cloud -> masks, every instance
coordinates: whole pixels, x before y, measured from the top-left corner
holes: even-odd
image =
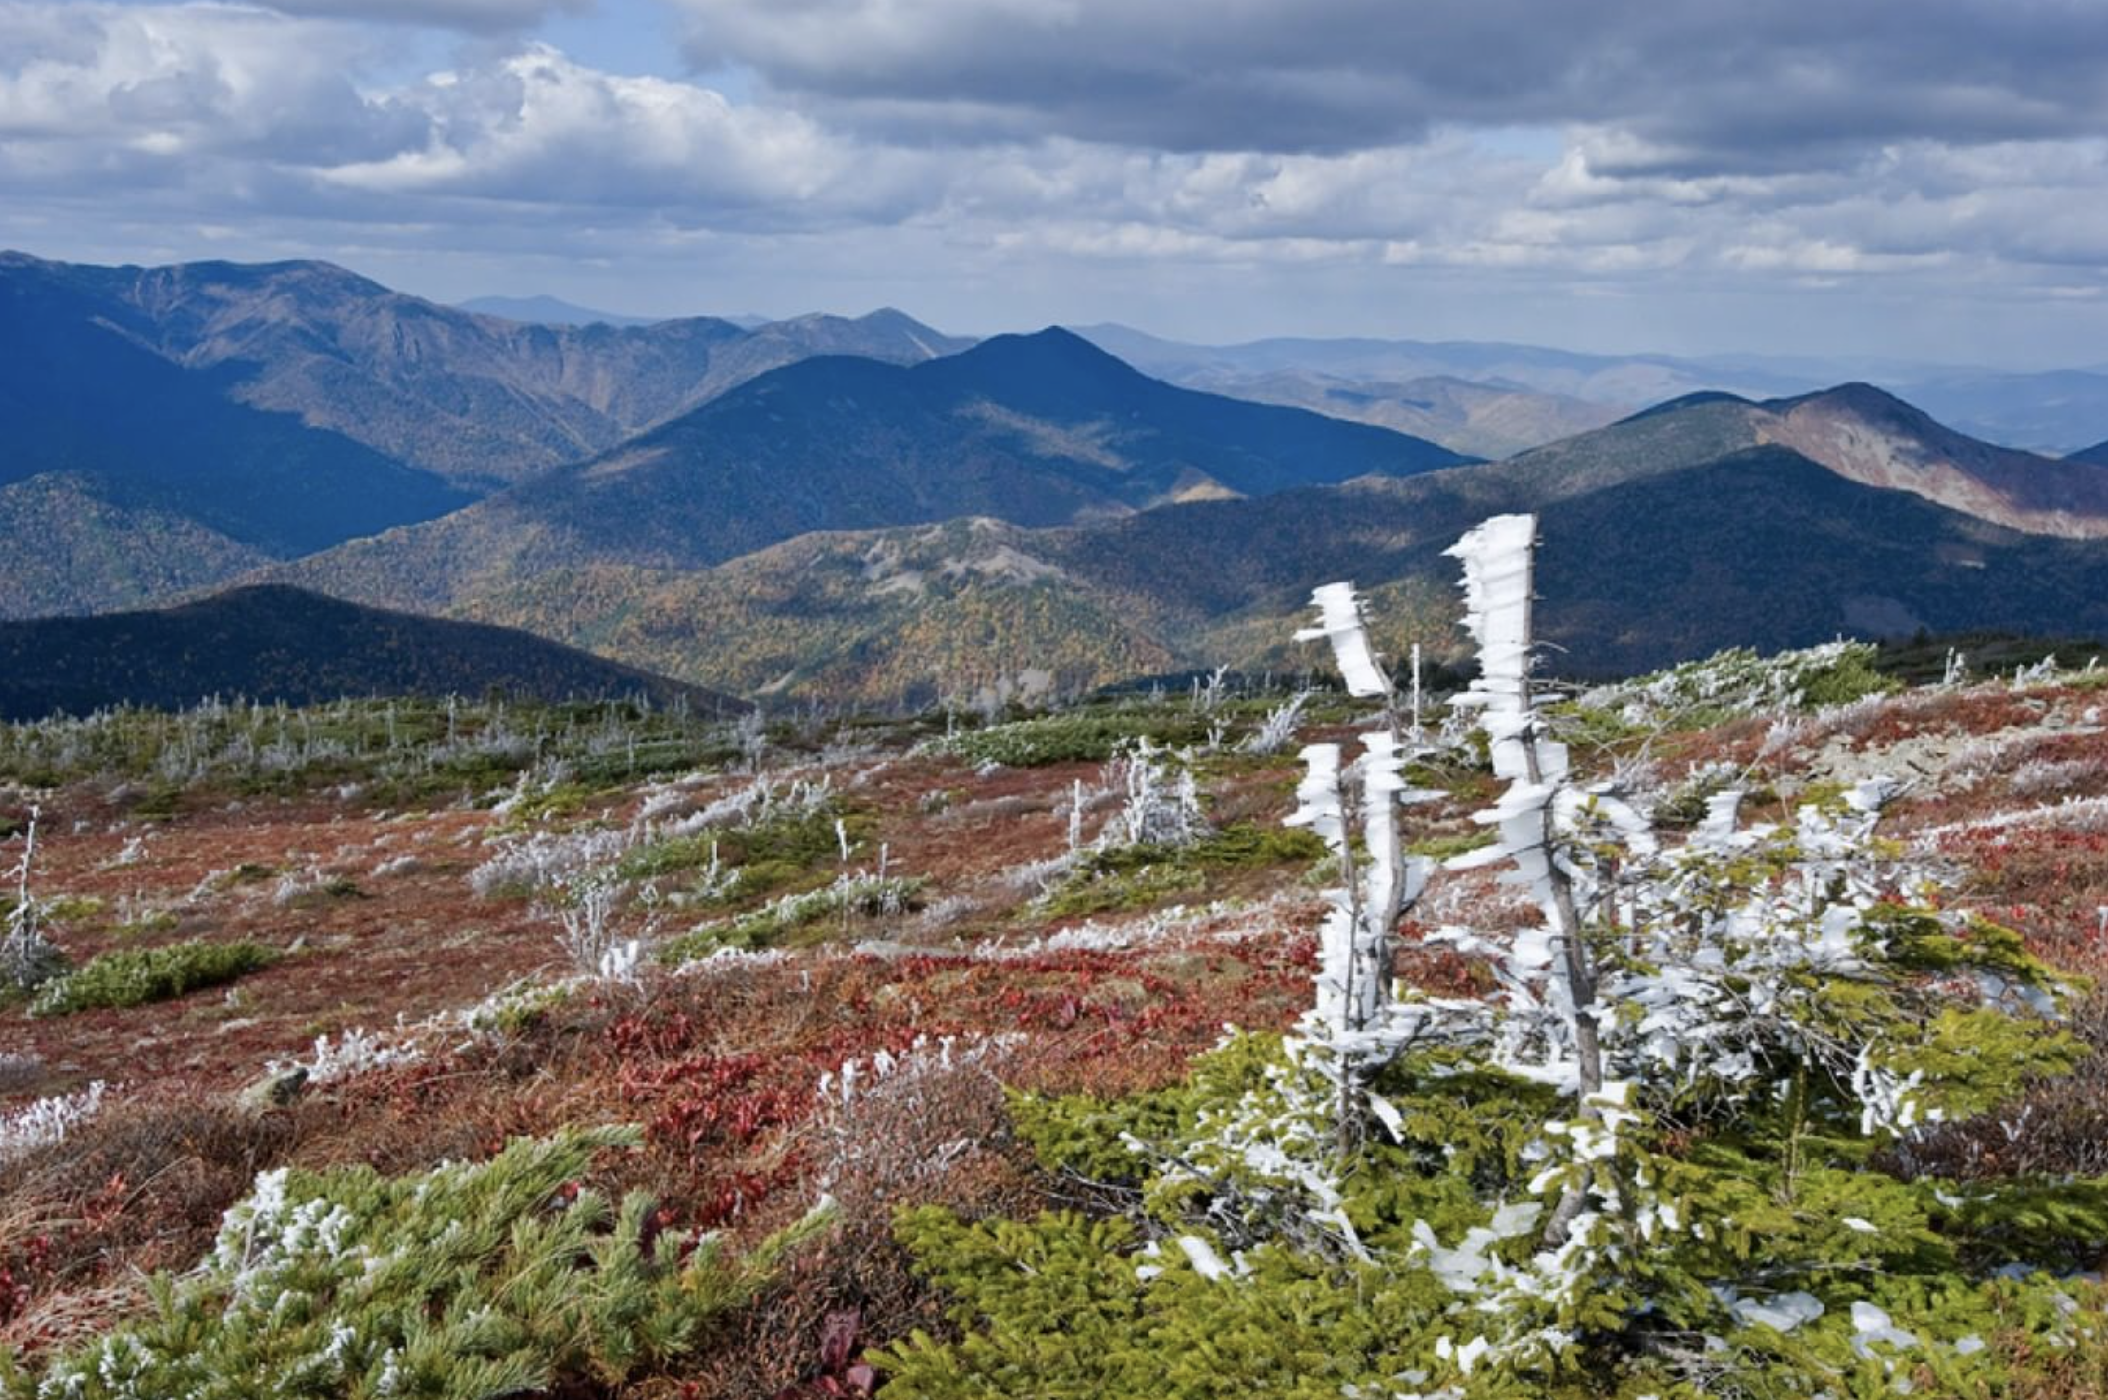
[[[300,162],[357,159],[423,136],[421,115],[386,99],[364,96],[343,74],[371,46],[359,30],[286,18],[268,11],[232,5],[141,7],[87,5],[0,5],[0,92],[0,147],[20,159],[32,143],[41,162],[63,169],[69,156],[92,170],[131,163],[225,156]]]
[[[218,220],[244,211],[315,212],[376,222],[470,223],[492,202],[576,211],[581,219],[663,219],[676,224],[790,228],[902,218],[926,200],[931,158],[909,151],[870,149],[792,110],[738,105],[698,84],[599,73],[542,44],[469,48],[456,68],[390,84],[361,73],[393,54],[360,28],[239,5],[140,5],[0,6],[0,178],[16,192],[101,190],[136,205],[154,191],[187,191]]]
[[[1217,0],[1207,5],[1090,0],[672,0],[690,19],[689,53],[699,65],[748,64],[784,93],[831,104],[861,120],[966,139],[1047,134],[1173,150],[1343,151],[1412,142],[1441,125],[1603,124],[1630,134],[1629,168],[1670,173],[1772,169],[1846,157],[1869,144],[1918,137],[1967,142],[2081,135],[2101,128],[2108,111],[2108,8],[2092,0],[1850,0],[1826,5],[1800,0],[1596,0],[1586,4],[1507,0]]]
[[[580,12],[590,8],[594,0],[269,0],[271,7],[286,14],[407,24],[485,34],[522,32],[533,29],[555,12]]]
[[[929,162],[910,153],[864,149],[792,111],[734,105],[718,92],[690,83],[606,74],[580,65],[548,46],[536,44],[477,68],[436,74],[394,95],[393,101],[424,114],[431,139],[377,159],[333,166],[318,173],[329,184],[381,197],[477,199],[578,208],[652,210],[674,220],[754,227],[805,227],[852,219],[889,222],[916,208]]]
[[[1209,7],[1121,0],[674,0],[697,25],[692,50],[710,79],[611,73],[515,30],[553,8],[523,0],[133,4],[0,0],[0,234],[56,256],[324,255],[376,268],[499,261],[582,300],[638,305],[579,277],[688,279],[690,267],[788,290],[735,297],[717,309],[806,308],[860,286],[970,328],[1159,307],[1184,296],[1218,321],[1325,314],[1362,327],[1406,288],[1411,306],[1483,307],[1486,332],[1546,340],[1582,300],[1719,317],[1718,297],[1824,296],[1838,305],[2057,305],[2098,318],[2088,287],[2108,265],[2108,41],[2099,0],[1922,0],[1921,4],[1564,0],[1217,0]],[[489,33],[453,40],[359,20],[411,11]]]

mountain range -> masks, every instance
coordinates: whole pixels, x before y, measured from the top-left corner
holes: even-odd
[[[0,617],[111,611],[174,598],[238,597],[241,627],[283,609],[348,658],[326,683],[382,689],[386,653],[313,596],[515,628],[717,693],[909,703],[975,691],[1074,689],[1209,664],[1298,668],[1303,657],[1284,640],[1312,585],[1347,576],[1373,597],[1383,642],[1454,648],[1455,595],[1440,549],[1487,513],[1531,509],[1543,517],[1544,633],[1575,675],[1651,666],[1722,646],[1977,628],[2072,632],[2108,627],[2108,443],[2057,458],[1993,444],[1867,382],[1805,389],[1802,362],[1592,358],[1520,346],[1318,341],[1189,348],[1111,327],[956,340],[896,312],[744,325],[713,318],[567,326],[493,317],[412,298],[323,263],[93,269],[0,254],[0,339],[15,370],[0,389]],[[166,609],[129,615],[121,642],[150,656],[193,656],[198,614]],[[98,660],[76,668],[110,683],[170,694],[141,669]],[[61,652],[103,633],[44,632],[34,645]],[[1630,414],[1599,397],[1677,390]],[[205,596],[232,580],[275,585],[257,594]]]
[[[1978,483],[1946,430],[1865,385],[1764,405],[1724,396],[1686,400],[1504,462],[1310,488],[1270,497],[1192,502],[1072,527],[1034,530],[987,519],[881,531],[810,534],[706,570],[667,570],[598,562],[511,579],[454,603],[464,614],[557,636],[735,693],[849,696],[877,704],[912,704],[993,686],[1077,689],[1123,677],[1216,665],[1297,670],[1309,659],[1286,641],[1314,583],[1350,577],[1369,595],[1380,641],[1395,655],[1417,640],[1441,656],[1457,650],[1454,568],[1440,552],[1480,518],[1528,509],[1541,515],[1542,627],[1556,670],[1577,676],[1628,673],[1732,645],[1801,646],[1844,634],[1877,637],[1975,629],[2092,631],[2108,628],[2108,543],[2097,517],[2084,538],[2019,530],[1930,497],[1951,488],[1963,506],[1995,500],[2002,475]],[[1924,491],[1864,469],[1867,461],[1921,464]],[[2033,458],[2045,470],[2100,472]]]
[[[342,434],[406,466],[442,475],[472,489],[486,489],[600,451],[775,367],[821,352],[913,363],[965,346],[893,310],[854,320],[814,315],[751,329],[717,318],[682,318],[635,326],[549,326],[481,316],[398,292],[328,263],[200,263],[157,268],[97,267],[57,263],[0,253],[0,291],[38,306],[37,320],[18,323],[24,336],[89,325],[121,338],[184,370],[201,374],[227,398]]]
[[[1194,388],[1304,406],[1413,431],[1475,456],[1504,457],[1666,400],[1710,390],[1754,398],[1789,397],[1854,379],[1875,382],[1964,433],[2004,445],[2056,456],[2098,439],[2108,424],[2108,366],[2019,374],[1929,362],[1839,357],[1604,355],[1498,342],[1274,338],[1229,345],[1205,345],[1161,339],[1116,323],[1081,327],[1078,332],[1147,372]],[[1441,404],[1441,384],[1454,379],[1472,384],[1481,399],[1475,412],[1460,413]]]
[[[164,583],[193,587],[231,578],[245,568],[442,515],[508,484],[595,454],[767,371],[822,352],[913,364],[966,346],[894,311],[852,320],[817,315],[751,328],[708,318],[569,328],[517,323],[437,305],[320,262],[95,268],[0,252],[0,442],[0,617],[132,606],[168,595]],[[58,536],[32,527],[62,498],[80,506]]]
[[[856,531],[982,515],[1032,527],[1080,523],[1181,501],[1263,495],[1370,474],[1407,475],[1469,460],[1420,439],[1302,411],[1201,394],[1152,380],[1067,332],[1051,328],[1032,336],[997,336],[956,355],[905,368],[864,359],[822,356],[776,370],[602,456],[550,472],[439,520],[353,543],[283,568],[277,577],[367,601],[423,608],[449,608],[559,568],[604,564],[659,570],[706,568],[814,531]]]

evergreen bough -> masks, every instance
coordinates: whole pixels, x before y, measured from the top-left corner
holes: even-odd
[[[615,1202],[578,1184],[598,1153],[639,1143],[634,1127],[607,1127],[513,1141],[492,1160],[390,1179],[364,1167],[266,1172],[248,1198],[228,1212],[213,1250],[192,1274],[153,1279],[153,1315],[26,1371],[0,1354],[0,1396],[21,1400],[486,1400],[585,1385],[612,1387],[695,1349],[711,1320],[754,1297],[782,1255],[825,1223],[820,1212],[734,1260],[716,1238],[660,1229],[654,1200],[640,1191]]]
[[[216,943],[199,941],[142,950],[120,950],[100,954],[76,970],[46,982],[31,1005],[32,1013],[43,1017],[101,1008],[125,1008],[178,997],[198,989],[221,985],[272,964],[279,955],[266,946],[247,941]]]

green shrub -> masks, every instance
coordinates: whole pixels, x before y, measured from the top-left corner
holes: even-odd
[[[737,869],[739,877],[726,896],[741,901],[770,894],[834,870],[841,856],[836,822],[841,821],[852,843],[863,841],[876,826],[872,817],[831,799],[813,810],[782,815],[752,825],[711,828],[691,835],[666,838],[630,849],[615,866],[619,877],[626,881],[661,879],[710,870],[714,861],[721,870]]]
[[[788,895],[760,909],[731,920],[704,925],[662,944],[658,955],[663,963],[677,967],[723,949],[756,949],[770,946],[799,931],[815,930],[829,921],[847,916],[875,916],[901,913],[913,909],[924,882],[918,878],[860,875],[799,894]]]
[[[1872,695],[1889,693],[1901,688],[1899,682],[1879,672],[1874,666],[1878,654],[1872,647],[1856,646],[1847,649],[1832,666],[1813,671],[1803,679],[1800,695],[1803,706],[1816,707],[1848,703]]]
[[[1444,861],[1494,844],[1498,839],[1498,832],[1485,828],[1460,833],[1424,837],[1410,843],[1407,848],[1409,853],[1437,861]]]
[[[637,1191],[616,1204],[580,1183],[600,1151],[637,1145],[634,1128],[601,1128],[513,1142],[485,1164],[447,1164],[422,1175],[388,1178],[360,1165],[320,1173],[282,1169],[261,1175],[251,1196],[228,1213],[212,1252],[191,1274],[155,1278],[151,1316],[54,1357],[35,1373],[0,1360],[0,1394],[15,1400],[59,1396],[80,1400],[290,1400],[340,1396],[478,1400],[529,1393],[601,1394],[696,1349],[707,1323],[756,1296],[784,1252],[824,1223],[818,1215],[762,1243],[743,1259],[729,1259],[719,1238],[659,1229],[656,1201]]]
[[[1208,885],[1204,872],[1178,862],[1165,862],[1112,871],[1075,870],[1027,907],[1026,914],[1033,920],[1066,918],[1144,908],[1178,896],[1196,894]]]
[[[1173,748],[1205,741],[1209,721],[1179,704],[1069,712],[1022,720],[960,734],[938,742],[937,748],[975,765],[998,764],[1008,767],[1032,767],[1082,761],[1105,762],[1140,738]]]
[[[1299,1073],[1276,1036],[1242,1036],[1200,1061],[1188,1084],[1126,1100],[1012,1097],[1013,1121],[1046,1168],[1090,1180],[1097,1200],[1133,1199],[1131,1213],[1097,1221],[1066,1213],[969,1223],[936,1206],[902,1214],[896,1234],[948,1302],[957,1341],[916,1333],[878,1353],[890,1396],[913,1400],[1023,1395],[1113,1400],[1426,1395],[1465,1400],[1585,1400],[1725,1394],[1884,1400],[1909,1375],[1922,1395],[1993,1396],[2045,1378],[2106,1325],[2099,1288],[2070,1279],[2108,1234],[2108,1183],[2084,1181],[1959,1182],[1873,1170],[1867,1144],[1833,1125],[1799,1121],[1793,1103],[1760,1107],[1746,1125],[1675,1129],[1675,1146],[1651,1158],[1684,1216],[1657,1235],[1652,1252],[1610,1272],[1566,1322],[1572,1346],[1528,1366],[1460,1368],[1457,1354],[1493,1325],[1462,1308],[1440,1274],[1452,1241],[1518,1268],[1539,1248],[1536,1236],[1489,1219],[1482,1195],[1524,1199],[1556,1092],[1430,1055],[1392,1066],[1377,1085],[1398,1115],[1398,1137],[1367,1143],[1335,1181],[1358,1247],[1312,1232],[1297,1241],[1279,1199],[1195,1162],[1191,1145],[1221,1128],[1223,1106],[1274,1094]],[[2014,1069],[2039,1063],[2034,1051],[1972,1026],[1942,1071],[1991,1075],[2009,1093]],[[1737,1280],[1767,1279],[1752,1303],[1801,1292],[1822,1302],[1821,1316],[1782,1331],[1730,1306]],[[1923,942],[1911,956],[1935,969],[1952,953],[1924,921],[1905,919],[1893,936]],[[1914,1341],[1868,1340],[1876,1316]],[[1998,1269],[2014,1259],[2032,1260],[2040,1273]]]
[[[1065,878],[1031,907],[1035,918],[1069,917],[1144,906],[1168,898],[1205,889],[1209,872],[1311,863],[1326,858],[1323,840],[1306,830],[1239,824],[1183,846],[1139,844],[1108,847],[1083,853]]]
[[[194,990],[226,983],[273,963],[279,954],[265,946],[246,941],[231,943],[189,942],[142,950],[121,950],[100,954],[79,969],[46,984],[32,1004],[33,1015],[50,1016],[101,1008],[122,1008],[179,997]]]

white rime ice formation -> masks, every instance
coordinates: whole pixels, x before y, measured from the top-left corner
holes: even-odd
[[[1873,985],[1898,979],[1884,945],[1864,932],[1877,903],[1922,898],[1935,874],[1871,839],[1894,784],[1871,779],[1782,823],[1739,827],[1740,791],[1713,794],[1691,838],[1665,850],[1641,816],[1604,786],[1582,786],[1536,708],[1530,685],[1532,516],[1500,516],[1471,531],[1449,552],[1463,564],[1467,627],[1480,646],[1480,678],[1452,706],[1477,713],[1503,793],[1478,820],[1497,829],[1499,843],[1449,866],[1506,864],[1543,914],[1541,923],[1499,936],[1449,926],[1427,937],[1479,963],[1494,986],[1484,997],[1444,998],[1398,992],[1388,975],[1392,929],[1428,880],[1428,865],[1404,855],[1398,811],[1416,797],[1402,777],[1407,751],[1351,585],[1331,583],[1314,594],[1322,622],[1298,635],[1328,640],[1354,695],[1387,701],[1386,725],[1365,734],[1351,763],[1337,743],[1307,745],[1294,823],[1322,837],[1342,872],[1325,919],[1314,999],[1262,1089],[1205,1111],[1173,1173],[1225,1174],[1294,1243],[1367,1258],[1343,1209],[1342,1171],[1365,1120],[1400,1135],[1397,1111],[1368,1089],[1377,1071],[1406,1052],[1442,1046],[1469,1048],[1473,1067],[1550,1086],[1564,1102],[1529,1149],[1534,1178],[1512,1198],[1482,1201],[1491,1220],[1448,1241],[1422,1220],[1408,1253],[1456,1295],[1457,1336],[1443,1339],[1458,1371],[1539,1361],[1574,1342],[1555,1320],[1669,1236],[1706,1237],[1721,1226],[1666,1190],[1639,1134],[1657,1110],[1692,1102],[1724,1107],[1779,1099],[1796,1073],[1818,1072],[1855,1093],[1867,1134],[1901,1134],[1940,1115],[1920,1075],[1900,1069],[1882,1031],[1826,1020],[1820,989],[1841,977]],[[1732,1315],[1787,1330],[1822,1314],[1812,1297],[1789,1293],[1721,1299]],[[1978,977],[1976,999],[2039,1014],[2052,1009],[2046,991]],[[1210,1279],[1237,1276],[1211,1249],[1188,1262]],[[1908,1345],[1870,1316],[1860,1332],[1884,1344]],[[1536,1246],[1526,1258],[1498,1243],[1528,1237]]]
[[[1323,839],[1342,872],[1342,884],[1328,892],[1329,908],[1321,934],[1315,1005],[1301,1026],[1304,1039],[1326,1050],[1327,1073],[1338,1079],[1340,1131],[1344,1140],[1362,1109],[1360,1081],[1368,1070],[1397,1053],[1399,1027],[1389,1024],[1391,933],[1401,914],[1418,899],[1432,870],[1432,862],[1403,854],[1399,832],[1398,807],[1433,796],[1410,789],[1402,772],[1412,755],[1396,728],[1394,691],[1372,650],[1352,583],[1335,582],[1312,592],[1320,623],[1297,633],[1298,640],[1326,640],[1353,696],[1385,701],[1390,726],[1361,736],[1362,754],[1348,766],[1337,743],[1312,744],[1301,750],[1306,772],[1298,788],[1298,808],[1287,824],[1306,827]],[[1349,830],[1358,824],[1362,838],[1359,866]]]
[[[1329,640],[1349,693],[1357,698],[1388,697],[1392,686],[1376,662],[1363,625],[1359,599],[1349,582],[1335,582],[1315,589],[1311,601],[1320,609],[1320,621],[1316,626],[1296,632],[1296,641]]]

